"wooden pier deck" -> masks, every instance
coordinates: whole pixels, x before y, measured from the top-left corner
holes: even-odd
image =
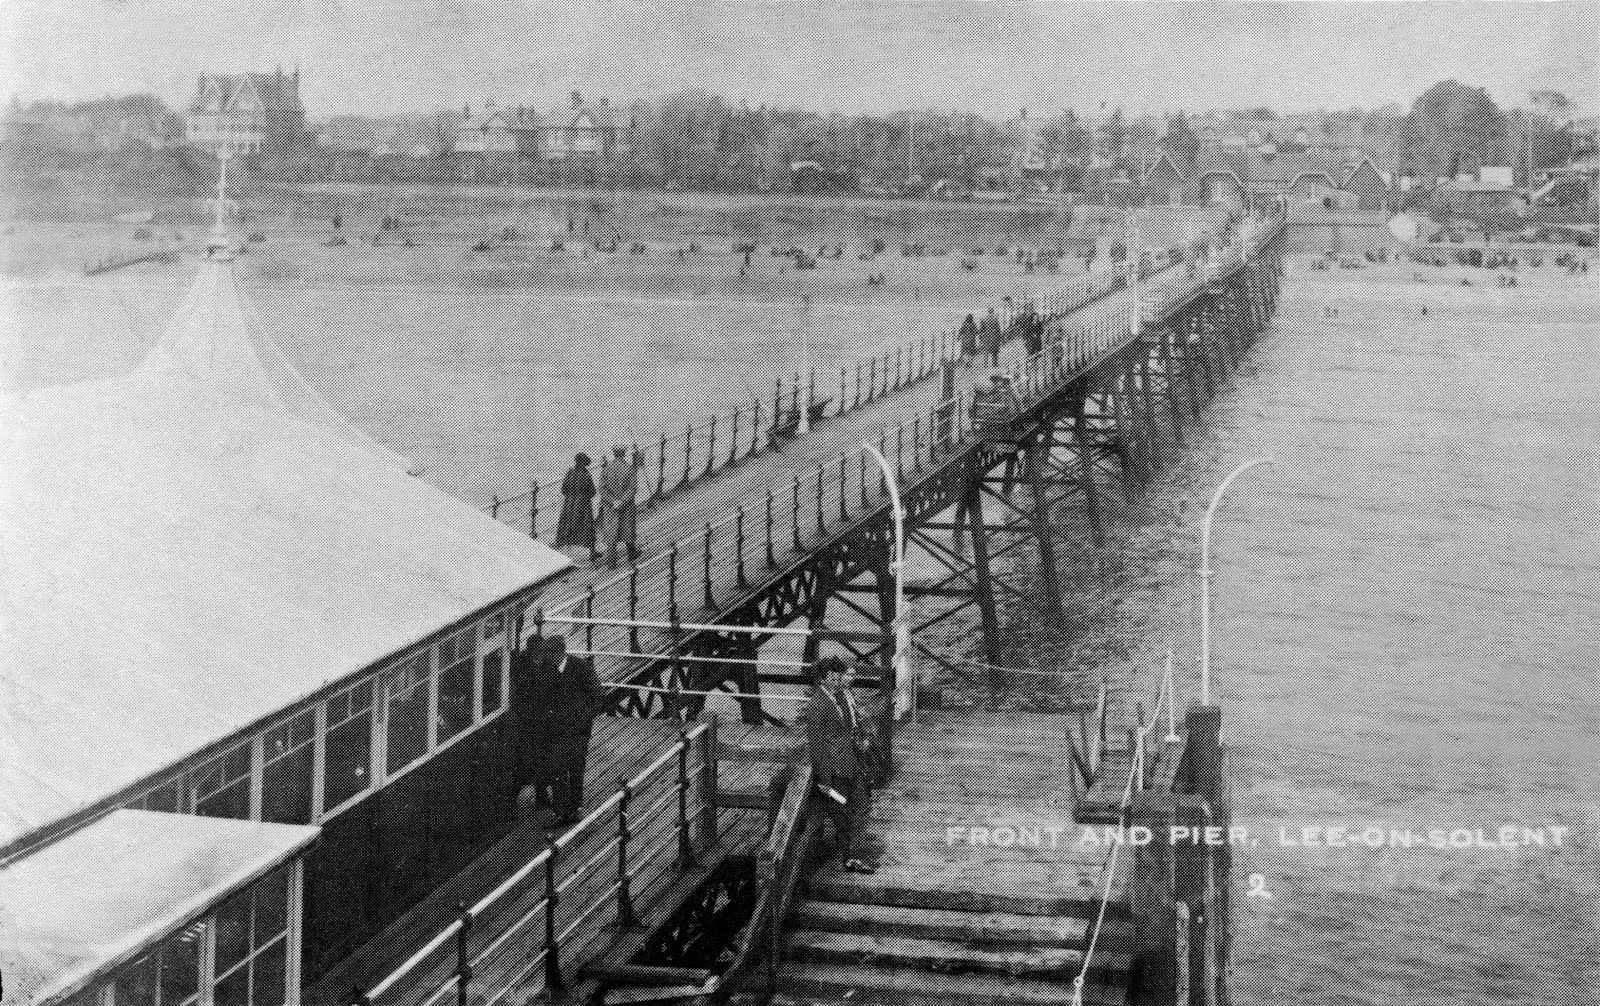
[[[1074,771],[1067,731],[1076,721],[1048,714],[928,711],[896,731],[897,773],[875,797],[861,850],[881,863],[875,875],[847,874],[834,858],[808,880],[808,898],[796,906],[785,939],[786,966],[779,1002],[830,1002],[944,1004],[1069,1002],[1104,890],[1107,848],[1081,846],[1069,773]],[[1129,961],[1125,875],[1112,877],[1108,917],[1089,974],[1084,1002],[1115,1004],[1125,1000]]]

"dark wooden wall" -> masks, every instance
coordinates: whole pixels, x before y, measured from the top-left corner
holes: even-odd
[[[504,715],[322,825],[323,833],[306,860],[303,937],[303,983],[313,983],[335,963],[358,949],[502,837],[513,818],[518,784],[516,745],[512,717]]]

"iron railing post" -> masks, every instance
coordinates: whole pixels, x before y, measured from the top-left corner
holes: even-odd
[[[716,610],[712,588],[712,547],[713,529],[711,524],[708,520],[704,525],[703,540],[703,575],[702,579],[703,595],[703,607],[710,612]]]
[[[745,515],[742,503],[738,503],[735,509],[736,583],[741,590],[749,587],[746,574],[744,553],[746,536],[745,527]]]
[[[689,775],[688,764],[690,744],[686,730],[680,728],[677,753],[678,771],[678,821],[677,825],[678,837],[678,866],[680,870],[686,870],[696,865],[696,859],[690,834],[689,809],[688,803]]]
[[[618,828],[617,835],[617,908],[616,927],[620,929],[634,928],[641,924],[635,911],[631,894],[631,881],[629,867],[629,844],[631,836],[630,803],[632,796],[632,788],[625,776],[620,782],[617,821]]]
[[[546,832],[547,850],[545,868],[545,913],[544,956],[545,988],[554,995],[560,995],[567,990],[560,968],[557,923],[557,908],[559,896],[556,879],[557,860],[559,856],[559,848],[555,843],[554,832]]]
[[[777,562],[774,545],[774,494],[770,489],[766,495],[765,506],[765,539],[766,561],[769,568],[777,568]]]
[[[456,971],[457,987],[457,1006],[468,1006],[468,986],[472,976],[471,958],[468,953],[468,942],[471,932],[473,917],[464,901],[458,901],[456,906],[459,926],[456,935],[457,967]]]

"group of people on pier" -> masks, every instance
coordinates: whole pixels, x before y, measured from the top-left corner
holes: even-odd
[[[624,446],[613,447],[613,457],[602,463],[598,484],[589,469],[592,461],[588,454],[579,452],[575,457],[573,466],[562,479],[561,490],[563,499],[554,544],[557,548],[588,548],[592,565],[598,566],[603,562],[608,568],[616,569],[619,545],[630,560],[638,559],[637,522],[638,462]],[[598,490],[598,513],[595,507]]]

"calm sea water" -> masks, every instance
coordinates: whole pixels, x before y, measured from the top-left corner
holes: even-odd
[[[1509,292],[1481,271],[1415,283],[1410,267],[1345,274],[1310,273],[1296,262],[1276,325],[1229,396],[1217,403],[1208,435],[1155,502],[1129,547],[1144,567],[1125,618],[1149,626],[1146,664],[1171,640],[1185,659],[1194,657],[1192,572],[1202,509],[1218,479],[1240,461],[1276,454],[1276,471],[1248,474],[1219,524],[1215,679],[1232,753],[1236,818],[1257,840],[1237,857],[1235,999],[1243,1003],[1394,1004],[1583,1004],[1600,1002],[1600,488],[1600,388],[1589,363],[1600,341],[1600,291],[1545,271]],[[1516,827],[1569,829],[1560,847],[1476,848],[1317,848],[1283,844],[1279,830],[1331,825],[1416,831]],[[1270,897],[1244,895],[1253,872]]]

